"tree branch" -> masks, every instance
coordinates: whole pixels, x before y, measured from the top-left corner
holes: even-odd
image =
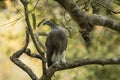
[[[34,44],[38,52],[38,53],[43,54],[43,52],[39,47],[35,39],[32,28],[30,22],[28,15],[29,13],[28,8],[28,4],[27,0],[20,0],[24,7],[25,17],[25,18],[29,31],[30,34]]]
[[[31,51],[28,47],[25,51],[26,54],[31,57],[35,58],[42,59],[41,55],[35,53],[31,53]]]
[[[84,40],[86,41],[86,42],[88,46],[91,42],[90,37],[89,39],[89,34],[94,27],[93,24],[90,23],[87,16],[86,16],[85,12],[80,11],[79,7],[72,1],[74,0],[55,0],[67,10],[65,11],[69,11],[68,12],[76,23],[79,25],[79,29],[81,30],[79,30]]]
[[[25,64],[18,59],[25,51],[28,45],[29,41],[29,35],[27,31],[26,32],[26,43],[22,49],[17,51],[10,57],[11,61],[21,68],[23,70],[30,76],[32,80],[38,80],[37,76],[36,76],[32,70]]]
[[[49,75],[48,76],[52,77],[53,74],[57,71],[69,69],[71,69],[82,66],[87,65],[91,65],[95,64],[104,66],[105,65],[119,64],[120,64],[120,58],[116,58],[104,59],[100,58],[102,59],[93,59],[85,58],[87,59],[82,59],[74,61],[68,62],[67,61],[67,65],[64,65],[60,64],[63,66],[56,66],[56,64],[54,64],[49,68],[48,72],[51,72],[47,74]]]
[[[38,32],[38,34],[37,32],[38,36],[47,36],[48,34],[44,32]]]
[[[120,21],[119,20],[115,20],[107,17],[105,16],[94,14],[90,14],[92,15],[88,15],[89,22],[92,24],[101,26],[106,27],[107,27],[120,33]]]
[[[81,29],[81,34],[84,33],[86,33],[86,35],[89,35],[89,33],[92,29],[93,26],[91,25],[98,25],[102,26],[107,27],[116,31],[120,32],[120,21],[114,20],[104,16],[95,14],[87,14],[79,9],[79,7],[75,4],[76,3],[72,1],[74,0],[54,0],[56,1],[66,9],[69,13],[73,19],[79,26]]]
[[[46,65],[45,54],[39,47],[39,45],[38,45],[34,35],[33,32],[30,22],[29,15],[28,17],[29,12],[28,8],[28,4],[27,0],[20,0],[24,7],[25,17],[25,18],[29,31],[34,44],[38,52],[42,57],[41,56],[42,60],[42,64],[43,68],[42,66],[43,70],[43,74],[46,74]]]
[[[114,20],[107,17],[101,15],[91,14],[86,14],[86,13],[81,11],[77,5],[72,1],[74,0],[56,0],[59,4],[63,6],[70,14],[71,16],[79,26],[82,22],[83,22],[88,20],[90,24],[96,25],[105,26],[114,30],[120,32],[120,21]]]

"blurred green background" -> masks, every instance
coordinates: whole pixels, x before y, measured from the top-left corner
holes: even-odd
[[[92,42],[92,44],[90,48],[86,47],[84,41],[80,35],[78,31],[78,27],[76,23],[71,19],[69,15],[58,3],[53,0],[39,0],[38,4],[33,12],[36,16],[37,24],[43,20],[44,19],[53,19],[59,24],[63,26],[63,22],[66,27],[70,29],[70,33],[67,34],[71,37],[69,37],[69,41],[68,46],[66,52],[66,57],[67,61],[69,61],[86,58],[106,58],[119,57],[120,55],[120,37],[119,33],[101,26],[96,26],[94,30],[92,31],[90,35]],[[21,49],[25,42],[25,28],[26,24],[24,20],[24,17],[20,17],[24,15],[24,10],[22,4],[18,1],[20,0],[3,0],[1,1],[0,2],[0,80],[31,80],[27,74],[22,70],[10,61],[9,57],[16,51],[20,49]],[[83,66],[76,68],[68,70],[60,71],[55,73],[55,77],[53,77],[53,80],[120,80],[120,66],[118,65],[103,66],[97,65],[86,65],[88,66]],[[20,57],[20,60],[24,62],[26,64],[35,72],[38,77],[40,77],[42,73],[41,65],[41,61],[31,58],[24,54]],[[43,27],[42,23],[34,32],[47,32],[51,29],[48,27]],[[105,11],[101,7],[101,14],[107,16],[107,17],[111,17],[115,19],[120,19],[120,15],[106,15]],[[38,0],[28,0],[30,1],[29,6],[29,11],[33,10],[34,7],[37,1]],[[32,42],[33,41],[30,41],[29,47],[33,52],[37,52],[36,51]],[[46,36],[39,37],[43,42],[44,44]],[[87,13],[91,13],[92,11],[91,7],[89,5],[89,11],[87,11]],[[115,5],[116,4],[112,4],[115,9],[120,8],[120,7]],[[32,18],[30,13],[29,17],[31,18],[31,25],[32,23]],[[76,1],[78,0],[73,0]],[[82,1],[84,0],[79,0]]]

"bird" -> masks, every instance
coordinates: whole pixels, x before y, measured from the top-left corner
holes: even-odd
[[[65,53],[67,46],[68,41],[67,37],[67,33],[66,33],[65,29],[59,26],[52,20],[46,20],[43,24],[43,25],[47,25],[50,26],[51,29],[47,36],[45,44],[46,46],[46,48],[47,52],[46,50],[47,56],[46,54],[47,60],[47,64],[49,68],[53,63],[56,63],[57,65],[61,64],[59,63],[66,64]]]

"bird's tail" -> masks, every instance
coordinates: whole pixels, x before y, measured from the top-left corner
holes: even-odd
[[[49,68],[53,63],[51,59],[52,55],[53,50],[52,52],[48,52],[47,55],[47,64]]]

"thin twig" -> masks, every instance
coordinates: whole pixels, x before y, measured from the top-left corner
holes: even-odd
[[[17,0],[13,2],[15,3],[13,4],[15,9],[18,11],[19,11],[19,10],[16,5],[16,4],[18,1]],[[20,15],[23,16],[23,15],[20,11]]]
[[[22,16],[10,22],[0,25],[0,28],[7,25],[17,21],[21,19],[22,18],[24,17]]]
[[[34,11],[36,8],[38,4],[38,2],[41,0],[37,0],[37,1],[32,11]]]
[[[47,36],[48,34],[44,32],[38,32],[38,34],[37,32],[38,36]]]
[[[35,53],[31,53],[31,51],[28,47],[25,51],[26,54],[31,57],[35,58],[42,59],[41,55]]]

